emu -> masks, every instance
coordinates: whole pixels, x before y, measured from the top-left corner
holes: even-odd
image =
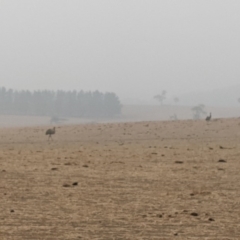
[[[206,121],[210,121],[212,116],[211,117],[211,112],[210,115],[206,117]]]
[[[49,136],[48,140],[50,140],[50,137],[52,140],[52,135],[55,134],[56,130],[55,132],[55,126],[53,129],[49,129],[46,131],[46,135],[50,135]]]

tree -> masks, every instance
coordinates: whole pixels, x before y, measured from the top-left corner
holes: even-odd
[[[167,93],[164,89],[161,94],[155,95],[154,98],[155,99],[161,103],[162,106],[163,102],[166,98],[166,93]]]
[[[3,87],[0,90],[0,114],[13,114],[28,115],[51,116],[57,116],[58,118],[67,117],[113,117],[121,114],[121,104],[118,97],[115,93],[103,93],[98,91],[92,92],[90,91],[86,92],[82,91],[78,92],[76,90],[72,91],[64,91],[60,90],[56,92],[47,90],[41,90],[31,92],[27,90],[21,91],[14,91],[10,89],[8,90]]]
[[[178,97],[174,97],[174,101],[176,105],[179,101],[179,98]]]
[[[110,117],[121,114],[121,110],[122,106],[118,97],[115,93],[109,92],[108,92],[104,94],[104,107],[105,107],[104,111],[104,115]]]
[[[191,109],[193,112],[193,119],[196,120],[201,119],[201,117],[204,113],[205,116],[206,112],[204,110],[205,106],[202,104],[200,104],[196,106]]]

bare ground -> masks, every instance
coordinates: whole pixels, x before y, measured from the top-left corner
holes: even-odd
[[[53,141],[49,143],[45,134],[46,127],[1,129],[0,136],[0,239],[26,240],[45,239],[43,240],[91,239],[240,239],[240,176],[239,172],[240,164],[240,131],[239,120],[235,119],[223,120],[219,119],[208,123],[204,121],[154,122],[99,124],[87,124],[75,126],[59,126]]]

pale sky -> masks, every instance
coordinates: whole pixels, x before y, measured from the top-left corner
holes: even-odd
[[[234,0],[83,0],[0,0],[0,86],[17,89],[38,89],[95,90],[116,92],[121,98],[128,98],[147,99],[160,92],[164,89],[173,94],[217,88],[222,88],[240,83],[240,0]]]

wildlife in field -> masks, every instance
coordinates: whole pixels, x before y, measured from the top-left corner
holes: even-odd
[[[210,115],[206,117],[206,121],[210,121],[212,116],[210,112]]]
[[[45,132],[47,133],[45,134],[49,136],[48,140],[52,139],[52,135],[54,135],[56,131],[55,132],[55,127],[51,128],[53,129],[49,129]]]

